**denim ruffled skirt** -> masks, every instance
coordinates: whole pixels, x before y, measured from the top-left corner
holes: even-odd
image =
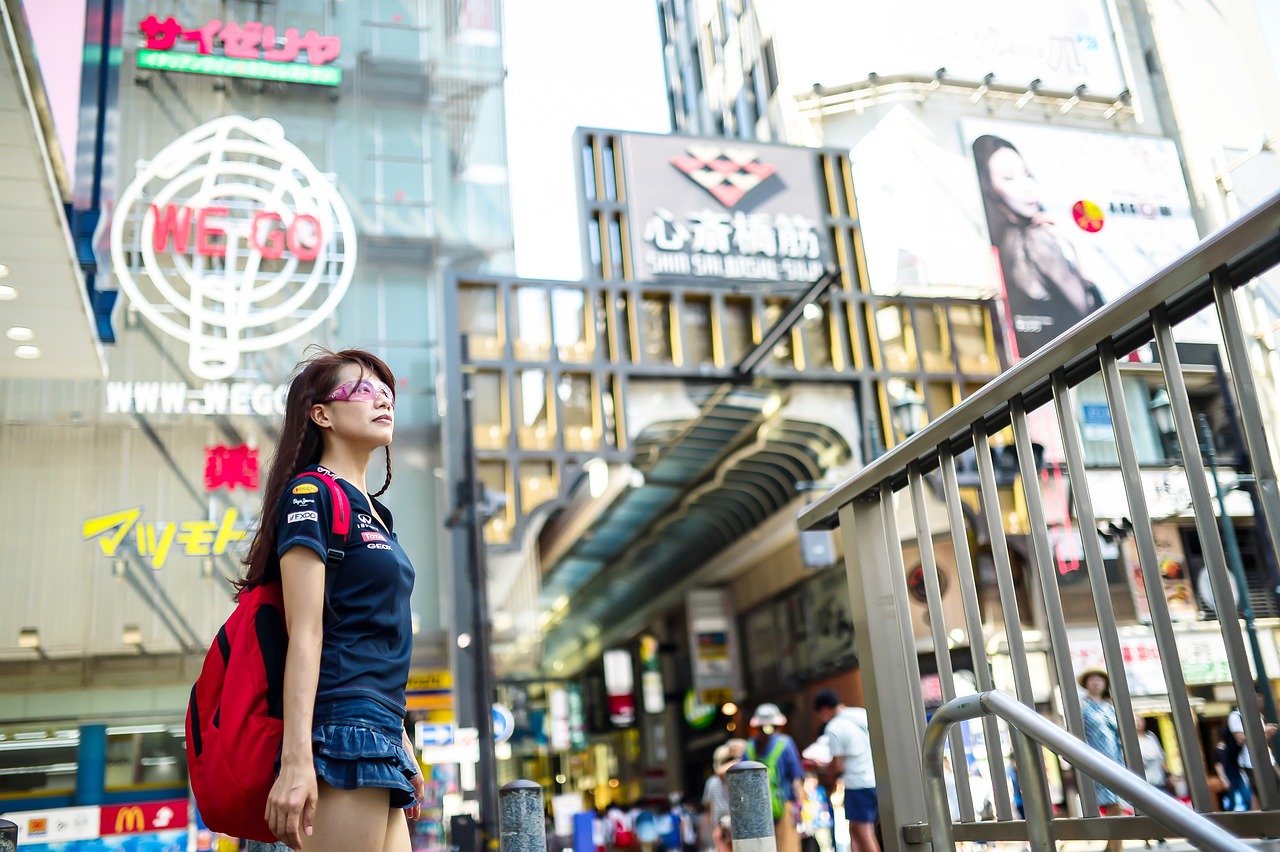
[[[382,787],[390,789],[390,807],[407,808],[415,803],[412,779],[419,771],[418,763],[404,750],[402,721],[393,711],[371,698],[349,697],[317,703],[314,711],[312,739],[314,760],[317,776],[336,788],[348,790],[369,787]]]

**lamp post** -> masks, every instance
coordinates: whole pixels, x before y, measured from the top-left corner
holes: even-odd
[[[1242,612],[1256,672],[1256,681],[1264,686],[1259,691],[1263,694],[1265,717],[1270,720],[1276,720],[1276,707],[1257,634],[1241,556],[1233,524],[1228,514],[1225,502],[1226,489],[1219,479],[1216,452],[1213,441],[1213,436],[1206,416],[1203,412],[1198,415],[1198,422],[1203,449],[1215,488],[1223,537],[1229,564],[1237,590],[1242,600]],[[1222,620],[1224,602],[1215,601],[1218,618]],[[1244,706],[1244,697],[1237,696],[1240,703]],[[1248,707],[1244,707],[1241,712],[1247,712]],[[1234,602],[1229,605],[1234,610]]]
[[[1172,407],[1167,391],[1164,387],[1160,387],[1152,397],[1148,407],[1151,416],[1159,432],[1161,444],[1161,450],[1167,460],[1179,458],[1177,445],[1174,439],[1175,428]]]
[[[906,439],[912,436],[923,428],[927,415],[926,407],[923,399],[913,388],[909,387],[891,403],[891,415],[897,427]]]

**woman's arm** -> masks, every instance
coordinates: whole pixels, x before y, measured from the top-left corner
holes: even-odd
[[[269,795],[266,814],[268,826],[279,839],[294,849],[301,848],[303,835],[311,835],[317,792],[317,785],[312,750],[312,720],[321,659],[325,582],[325,563],[315,551],[303,546],[293,546],[280,559],[286,623],[289,637],[284,677],[284,725],[280,773]]]

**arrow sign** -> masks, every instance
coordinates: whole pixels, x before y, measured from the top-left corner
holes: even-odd
[[[415,745],[420,749],[429,746],[440,746],[449,745],[454,742],[454,728],[452,724],[444,723],[438,723],[416,722],[415,727]]]

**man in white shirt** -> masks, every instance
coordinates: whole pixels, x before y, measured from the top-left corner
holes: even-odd
[[[843,783],[845,813],[850,825],[851,852],[881,852],[875,833],[875,827],[879,814],[870,739],[865,709],[847,707],[832,690],[824,689],[816,693],[814,699],[815,716],[825,724],[824,730],[833,759],[826,769],[830,776],[839,776]]]
[[[1247,777],[1254,797],[1253,807],[1257,810],[1257,783],[1251,754],[1247,746],[1241,710],[1237,708],[1228,717],[1227,724],[1229,733],[1234,737],[1239,749],[1238,764]],[[1277,724],[1268,723],[1263,719],[1263,728],[1268,749],[1277,729]],[[1261,692],[1255,692],[1257,713],[1261,716],[1264,705],[1264,698]],[[1274,766],[1275,758],[1268,750],[1270,760]]]

